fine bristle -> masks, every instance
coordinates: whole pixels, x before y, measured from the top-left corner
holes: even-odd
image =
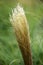
[[[17,17],[20,15],[25,15],[23,8],[18,4],[17,7],[12,10],[12,15],[10,17],[10,21],[11,21],[15,22]]]

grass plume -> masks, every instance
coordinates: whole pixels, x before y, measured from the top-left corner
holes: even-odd
[[[12,15],[10,17],[10,21],[12,25],[14,28],[17,40],[22,54],[24,62],[25,65],[32,65],[32,58],[30,46],[30,36],[28,26],[27,20],[25,14],[25,13],[22,7],[18,5],[17,6],[17,7],[12,10]]]

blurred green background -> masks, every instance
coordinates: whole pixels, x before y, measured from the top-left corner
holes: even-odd
[[[18,44],[16,40],[16,37],[13,29],[11,24],[9,20],[9,13],[10,15],[12,10],[15,6],[16,8],[16,6],[19,2],[21,6],[22,5],[24,9],[27,19],[27,20],[29,24],[30,32],[31,46],[32,51],[33,65],[43,65],[43,0],[0,0],[0,65],[24,65],[24,64],[20,50]]]

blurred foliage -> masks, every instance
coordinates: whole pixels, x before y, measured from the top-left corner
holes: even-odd
[[[20,0],[0,0],[0,65],[24,65],[22,57],[20,50],[18,46],[18,43],[17,43],[13,28],[12,28],[11,24],[9,20],[9,12],[11,14],[12,7],[13,8],[18,4],[16,3],[20,3],[24,8],[27,19],[29,24],[30,30],[31,45],[32,53],[33,61],[33,65],[43,65],[43,2],[40,2],[43,0],[25,0],[27,1],[23,0],[22,1]]]

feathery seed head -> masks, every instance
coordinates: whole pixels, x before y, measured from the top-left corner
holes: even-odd
[[[13,27],[14,27],[16,36],[18,41],[21,42],[23,41],[24,43],[24,40],[28,39],[28,33],[29,35],[28,28],[27,20],[25,14],[25,13],[23,9],[20,5],[16,5],[18,6],[12,10],[12,15],[10,16],[10,20]]]
[[[21,50],[24,61],[25,65],[32,65],[32,60],[30,47],[30,40],[28,27],[27,20],[25,14],[25,13],[22,7],[18,5],[16,8],[15,7],[13,11],[12,9],[12,15],[10,16],[10,20],[12,24],[13,28],[14,27],[17,40],[19,44],[20,50]]]

